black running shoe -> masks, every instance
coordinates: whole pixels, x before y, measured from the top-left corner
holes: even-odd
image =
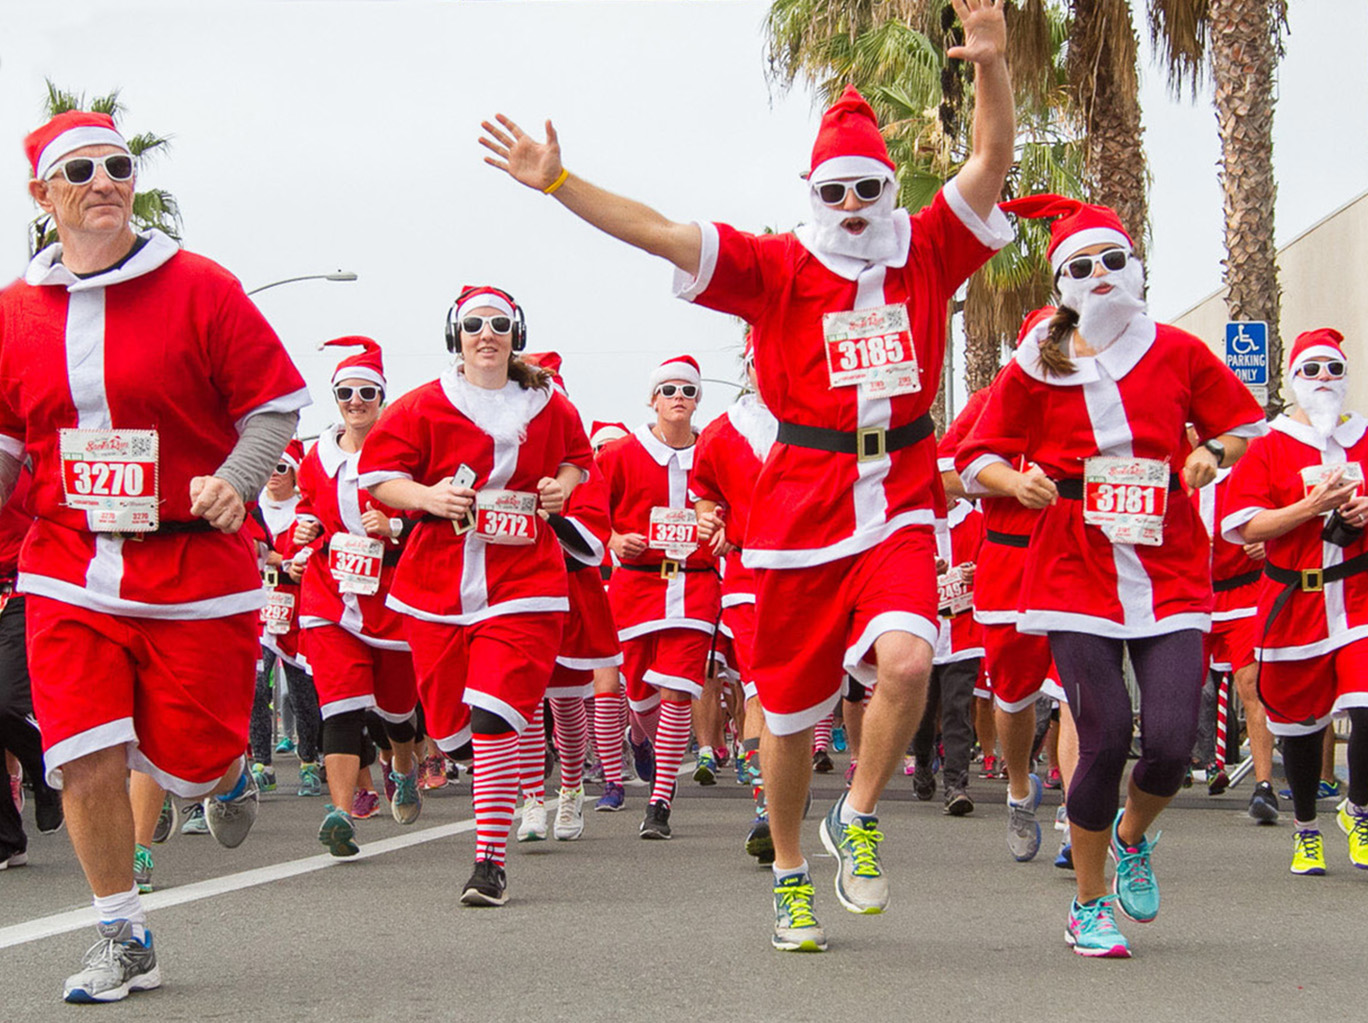
[[[817,773],[831,773],[834,767],[834,765],[828,753],[825,749],[817,750],[813,755],[813,770]]]
[[[670,812],[670,806],[662,801],[650,801],[639,831],[641,838],[648,839],[667,840],[671,838],[671,830],[669,822]]]
[[[507,900],[507,882],[505,869],[491,860],[485,859],[476,862],[472,875],[466,884],[460,900],[461,904],[468,906],[503,906]]]
[[[1280,815],[1278,799],[1269,781],[1263,781],[1256,785],[1250,799],[1248,810],[1248,815],[1260,824],[1271,824],[1276,823]]]
[[[748,854],[756,858],[758,865],[772,865],[775,859],[775,854],[769,821],[766,817],[757,815],[752,824],[745,842],[745,849]]]

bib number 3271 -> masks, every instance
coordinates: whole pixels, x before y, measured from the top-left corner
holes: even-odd
[[[66,506],[86,511],[88,529],[94,532],[145,532],[157,530],[159,522],[158,469],[158,435],[156,430],[94,430],[62,429],[59,435],[63,490]]]
[[[378,592],[384,553],[384,546],[382,540],[346,533],[336,533],[331,539],[329,545],[329,566],[332,576],[338,583],[339,592],[363,595],[372,595]]]
[[[485,489],[476,494],[476,536],[483,541],[500,545],[524,546],[534,544],[536,537],[535,521],[537,498],[536,493],[496,489]]]
[[[1086,460],[1084,467],[1084,522],[1100,527],[1113,544],[1150,545],[1162,545],[1163,523],[1167,508],[1170,473],[1168,463],[1159,459],[1095,457]]]
[[[823,316],[824,343],[831,388],[859,385],[863,397],[876,399],[921,391],[921,382],[905,304],[891,304],[867,309],[828,313]]]

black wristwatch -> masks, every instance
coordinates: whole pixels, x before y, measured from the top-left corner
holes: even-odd
[[[1213,454],[1217,461],[1218,468],[1222,466],[1224,461],[1226,450],[1224,445],[1218,440],[1214,439],[1210,439],[1203,443],[1201,446]]]

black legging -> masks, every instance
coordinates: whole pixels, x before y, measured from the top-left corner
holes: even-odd
[[[1131,777],[1139,790],[1163,798],[1176,794],[1185,778],[1195,738],[1204,670],[1203,635],[1194,628],[1152,637],[1123,640],[1076,632],[1050,632],[1049,638],[1058,673],[1078,730],[1079,760],[1068,789],[1069,820],[1090,831],[1110,830],[1119,806],[1119,790],[1132,737],[1132,708],[1122,671],[1123,645],[1128,646],[1141,697],[1142,754]]]
[[[39,730],[29,721],[33,711],[26,655],[24,597],[15,595],[0,613],[0,751],[9,750],[17,757],[34,789],[36,803],[54,805],[61,797],[45,783]],[[19,812],[11,800],[8,783],[0,794],[0,861],[27,850],[27,841]],[[0,777],[8,780],[7,774],[0,770]]]
[[[1282,737],[1282,758],[1292,794],[1295,820],[1305,824],[1315,821],[1317,814],[1316,797],[1319,785],[1325,727],[1312,734]],[[1358,806],[1368,805],[1368,708],[1359,707],[1347,711],[1352,725],[1347,749],[1349,802]]]
[[[262,667],[257,676],[255,696],[251,715],[249,739],[255,763],[272,764],[272,695],[275,665],[279,659],[287,680],[287,699],[292,705],[298,737],[297,751],[301,762],[314,762],[318,760],[320,734],[322,723],[316,690],[312,679],[304,670],[289,663],[268,648],[262,648]]]

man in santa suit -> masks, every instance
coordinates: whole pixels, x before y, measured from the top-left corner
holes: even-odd
[[[1315,822],[1323,736],[1333,714],[1347,712],[1353,724],[1349,747],[1349,792],[1338,818],[1348,837],[1351,863],[1368,870],[1368,546],[1364,532],[1368,511],[1363,475],[1368,464],[1368,419],[1344,409],[1348,367],[1341,333],[1327,327],[1298,335],[1291,351],[1288,376],[1297,408],[1275,419],[1267,436],[1255,442],[1232,474],[1221,528],[1230,543],[1264,543],[1266,556],[1257,620],[1258,689],[1271,732],[1282,739],[1284,765],[1291,788],[1295,821],[1293,874],[1325,874],[1323,840]]]
[[[257,791],[244,761],[262,592],[252,545],[241,531],[246,500],[255,498],[294,430],[308,392],[277,337],[228,272],[157,231],[135,233],[130,225],[136,170],[127,144],[108,115],[72,111],[57,116],[26,138],[32,198],[54,223],[60,241],[35,255],[24,278],[0,294],[0,496],[8,495],[25,449],[34,460],[32,507],[37,517],[20,556],[18,587],[27,594],[30,671],[49,781],[61,786],[73,844],[94,893],[100,939],[63,991],[68,1002],[112,1001],[161,984],[156,956],[134,879],[134,825],[126,772],[136,767],[182,798],[203,798],[210,831],[226,846],[240,844],[255,818]]]
[[[871,701],[853,783],[822,824],[823,842],[838,859],[837,896],[852,913],[880,913],[888,903],[888,884],[878,857],[877,802],[920,719],[937,631],[933,522],[944,511],[929,414],[945,351],[946,304],[960,285],[1012,236],[995,204],[1012,161],[1015,129],[1001,0],[953,0],[966,40],[947,55],[976,64],[974,151],[958,175],[916,216],[895,208],[895,170],[870,107],[852,87],[824,114],[807,176],[815,222],[786,234],[750,235],[718,223],[680,223],[588,183],[563,168],[557,136],[547,121],[547,142],[536,142],[505,116],[484,124],[488,161],[525,185],[545,191],[595,227],[676,265],[678,295],[752,323],[760,393],[779,422],[777,441],[757,482],[754,506],[766,510],[748,521],[743,563],[757,571],[757,629],[753,672],[768,727],[761,744],[775,856],[775,948],[822,951],[827,938],[812,912],[812,886],[798,836],[811,775],[811,731],[839,700],[842,667],[863,685],[880,682]],[[828,595],[814,607],[812,593]]]
[[[631,436],[606,445],[597,461],[608,483],[612,533],[610,544],[620,563],[610,582],[609,594],[622,648],[627,700],[653,738],[655,764],[652,791],[639,833],[645,839],[670,839],[670,814],[676,775],[688,745],[693,700],[702,696],[710,645],[718,615],[720,599],[715,558],[710,547],[700,541],[688,492],[697,450],[692,418],[701,397],[701,375],[695,359],[686,355],[665,361],[652,372],[647,385],[655,422],[640,425]]]

